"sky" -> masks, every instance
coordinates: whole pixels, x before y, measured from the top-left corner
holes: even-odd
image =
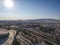
[[[15,20],[24,19],[22,20],[29,19],[59,19],[60,21],[60,1],[58,0],[10,0],[14,3],[13,7],[8,7],[4,4],[5,0],[0,0],[0,20]]]

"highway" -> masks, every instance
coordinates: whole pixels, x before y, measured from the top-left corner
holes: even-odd
[[[39,32],[37,32],[36,30],[28,30],[26,29],[25,31],[27,31],[28,33],[31,33],[34,37],[31,37],[27,35],[22,32],[23,34],[22,35],[20,31],[16,31],[16,30],[9,30],[9,36],[5,36],[5,38],[1,39],[1,41],[0,41],[0,45],[14,45],[14,42],[15,40],[17,38],[20,43],[25,43],[21,45],[24,45],[24,44],[29,45],[30,44],[32,45],[32,43],[31,40],[33,40],[36,36],[38,39],[42,39],[45,40],[42,42],[42,45],[43,43],[45,44],[44,41],[47,41],[53,44],[53,45],[59,45],[55,42],[55,40],[53,40],[52,39],[45,36],[42,32],[39,33]],[[41,45],[40,43],[39,45]],[[22,30],[23,31],[23,30]],[[19,34],[19,35],[18,34]],[[18,36],[17,36],[18,35]]]
[[[9,36],[7,40],[8,41],[6,41],[1,45],[12,45],[14,38],[16,34],[16,31],[14,30],[10,30],[9,32]]]
[[[41,32],[37,32],[36,30],[26,30],[29,31],[34,34],[38,37],[39,37],[53,44],[54,45],[58,45],[55,40],[54,40],[51,38],[46,37],[46,35],[45,34]]]
[[[8,40],[8,36],[9,36],[8,30],[4,28],[0,28],[0,45],[1,45],[6,41]]]
[[[6,40],[7,42],[8,36],[8,35],[6,35],[0,38],[0,45],[2,45]]]

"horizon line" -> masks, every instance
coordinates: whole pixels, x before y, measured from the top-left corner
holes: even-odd
[[[35,19],[0,19],[0,21],[9,21],[20,20],[37,20]],[[49,19],[56,20],[60,20],[60,19],[48,18],[38,18],[41,19]]]

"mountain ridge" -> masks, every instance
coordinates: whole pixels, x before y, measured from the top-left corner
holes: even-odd
[[[27,23],[60,23],[60,20],[54,19],[29,19],[27,20],[4,20],[0,21],[0,23],[3,22],[4,23],[9,22],[16,23],[14,22],[18,23],[20,22]]]

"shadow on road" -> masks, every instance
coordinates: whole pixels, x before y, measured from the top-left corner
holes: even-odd
[[[7,41],[9,34],[5,34],[7,35],[0,35],[0,45],[1,45],[6,41]]]

